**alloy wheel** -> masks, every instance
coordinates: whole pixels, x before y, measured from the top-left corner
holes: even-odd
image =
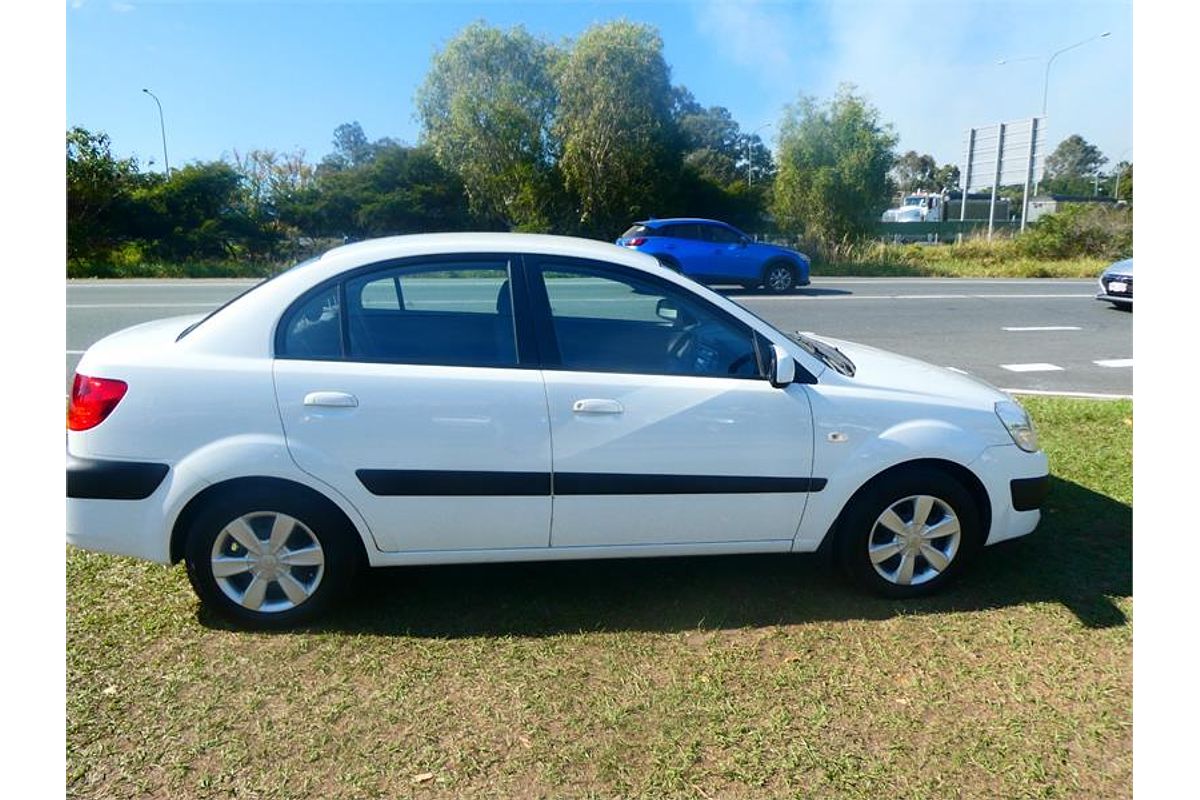
[[[961,524],[953,509],[944,500],[928,495],[914,495],[899,500],[889,506],[877,519],[867,540],[868,557],[876,573],[891,584],[902,586],[920,585],[934,579],[948,569],[959,551],[962,539]]]
[[[218,533],[212,546],[210,563],[213,577],[221,591],[231,600],[247,610],[263,613],[277,613],[293,609],[308,600],[318,588],[325,573],[325,554],[320,542],[310,529],[297,519],[282,513],[268,511],[245,514],[230,522]]]

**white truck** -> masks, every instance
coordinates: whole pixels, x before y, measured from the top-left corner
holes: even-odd
[[[901,205],[883,212],[881,222],[929,222],[958,221],[962,215],[961,208],[962,201],[961,194],[916,192],[904,195]],[[967,196],[965,220],[988,220],[990,210],[990,195]],[[1006,221],[1011,218],[1011,202],[1007,199],[998,197],[996,201],[995,220]]]

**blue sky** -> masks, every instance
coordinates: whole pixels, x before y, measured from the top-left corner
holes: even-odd
[[[162,164],[157,109],[140,88],[149,87],[163,102],[171,164],[213,159],[258,147],[288,150],[302,147],[313,162],[329,152],[332,131],[339,123],[358,120],[370,138],[389,136],[415,144],[421,133],[412,102],[434,52],[470,21],[481,20],[500,27],[518,25],[555,42],[576,36],[592,23],[624,17],[656,26],[662,35],[674,83],[688,86],[703,105],[726,105],[746,130],[777,121],[783,106],[801,94],[829,97],[840,82],[853,82],[867,95],[901,136],[900,148],[932,153],[941,162],[959,162],[963,132],[969,126],[1027,117],[1040,110],[1046,59],[1053,51],[1108,30],[1111,35],[1061,55],[1050,77],[1049,136],[1052,145],[1072,132],[1085,136],[1113,159],[1132,158],[1132,9],[1124,0],[1057,2],[1022,0],[840,0],[836,2],[785,2],[706,0],[670,2],[269,2],[142,2],[138,0],[68,0],[66,18],[66,122],[109,133],[116,153]],[[770,141],[774,127],[761,132]]]

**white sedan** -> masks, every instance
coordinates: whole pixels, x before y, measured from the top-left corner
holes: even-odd
[[[980,547],[1033,532],[1048,484],[1048,464],[1026,412],[1006,394],[972,378],[874,348],[777,330],[745,309],[638,253],[609,244],[551,236],[470,233],[395,237],[342,246],[266,281],[207,316],[155,321],[112,334],[89,349],[78,364],[67,420],[67,540],[83,548],[172,564],[182,559],[201,602],[242,625],[282,627],[310,619],[329,604],[362,566],[711,554],[817,551],[827,542],[850,577],[869,590],[900,598],[929,593],[953,578]]]

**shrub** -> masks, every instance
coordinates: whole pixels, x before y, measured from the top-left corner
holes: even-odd
[[[1015,240],[1023,254],[1036,258],[1068,258],[1086,256],[1114,260],[1131,256],[1133,236],[1132,209],[1125,207],[1112,207],[1095,204],[1068,204],[1060,211],[1042,218],[1029,230]]]

